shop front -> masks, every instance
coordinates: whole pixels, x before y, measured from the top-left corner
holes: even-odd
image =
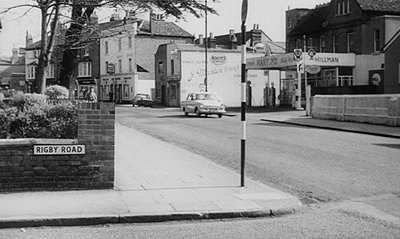
[[[334,87],[353,86],[355,83],[354,71],[355,67],[355,54],[351,53],[347,54],[335,53],[316,53],[313,57],[304,52],[299,61],[296,61],[293,53],[286,53],[288,54],[275,55],[251,58],[247,60],[247,70],[277,70],[286,72],[286,76],[284,79],[280,78],[281,85],[280,94],[281,105],[293,105],[298,82],[297,77],[300,71],[301,77],[302,100],[305,100],[304,90],[306,85],[311,85],[312,88],[327,87]]]

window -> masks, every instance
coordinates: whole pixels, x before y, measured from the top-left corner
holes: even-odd
[[[132,58],[129,58],[129,72],[133,72]]]
[[[171,59],[171,75],[174,75],[175,74],[174,67],[174,61],[175,60]]]
[[[337,15],[340,16],[342,12],[342,6],[341,1],[338,1],[337,4]]]
[[[159,62],[158,67],[158,73],[163,74],[163,62]]]
[[[90,62],[79,62],[78,67],[78,77],[91,77],[92,73],[92,63]]]
[[[36,67],[35,65],[29,65],[27,71],[28,69],[27,79],[35,79]]]
[[[119,38],[118,41],[118,50],[121,51],[122,49],[122,38]]]
[[[321,36],[320,41],[320,52],[325,52],[326,50],[326,44],[325,37],[323,36]]]
[[[347,14],[351,13],[350,6],[350,0],[347,0]]]
[[[313,48],[313,41],[312,37],[309,37],[308,40],[306,48],[306,51],[308,49]]]
[[[336,53],[336,36],[337,35],[333,34],[332,43],[332,52],[335,53]]]
[[[118,61],[119,73],[122,73],[122,61],[120,58]]]
[[[375,52],[379,52],[381,49],[380,45],[381,47],[380,33],[380,29],[379,31],[378,29],[374,31],[374,50]]]
[[[302,40],[301,39],[297,39],[296,44],[296,48],[300,49],[303,48],[302,45]]]
[[[346,35],[346,39],[347,45],[346,43],[347,48],[347,52],[349,53],[352,52],[353,38],[353,32],[348,32]]]
[[[128,38],[128,42],[129,48],[132,48],[132,36],[129,36]]]
[[[105,72],[108,73],[108,64],[109,64],[107,60],[105,63]]]
[[[49,64],[46,69],[46,78],[55,78],[54,74],[55,70],[54,64]]]
[[[107,41],[105,43],[105,54],[108,54],[109,52],[109,45]]]

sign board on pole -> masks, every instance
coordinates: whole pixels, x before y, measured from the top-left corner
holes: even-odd
[[[298,61],[300,61],[302,58],[302,49],[294,49],[294,53],[292,54],[294,54],[294,58]]]
[[[312,65],[307,65],[305,70],[309,73],[312,74],[316,74],[320,72],[321,71],[321,67],[320,66]]]
[[[316,53],[315,49],[311,48],[310,50],[309,48],[308,54],[311,58],[312,59],[316,54]]]
[[[298,62],[297,65],[297,70],[298,72],[303,74],[304,72],[304,63],[300,62]]]
[[[248,0],[243,0],[242,3],[242,8],[241,17],[242,23],[246,22],[248,9]]]

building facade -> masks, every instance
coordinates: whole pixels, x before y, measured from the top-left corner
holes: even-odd
[[[154,57],[160,45],[174,42],[178,44],[193,43],[194,36],[189,33],[174,23],[172,22],[165,21],[162,15],[158,15],[150,13],[150,17],[149,20],[144,20],[140,22],[135,40],[136,63],[138,64],[137,75],[138,75],[136,85],[137,93],[151,94],[154,99],[155,93],[155,62]]]
[[[10,91],[18,91],[27,92],[27,85],[25,81],[25,59],[23,55],[21,57],[21,50],[14,48],[12,52],[12,57],[9,59],[0,59],[0,92]]]
[[[315,9],[295,9],[286,11],[287,31],[287,52],[289,53],[296,49],[301,49],[306,52],[313,48],[316,52],[325,53],[355,53],[355,67],[334,67],[330,69],[323,69],[319,74],[312,74],[308,75],[309,83],[314,87],[370,86],[371,93],[383,93],[390,92],[385,85],[385,80],[384,76],[386,71],[391,71],[386,65],[383,47],[400,27],[400,3],[397,1],[379,0],[331,0],[328,4],[317,5]],[[372,79],[370,76],[379,74],[382,80],[378,82]],[[363,93],[369,93],[368,90]],[[337,79],[345,79],[344,81]]]
[[[205,91],[206,85],[209,92],[216,93],[223,101],[226,106],[231,107],[239,107],[241,104],[241,79],[240,67],[241,63],[241,52],[236,49],[208,48],[208,67],[207,82],[205,82],[205,55],[203,46],[191,44],[181,44],[171,43],[160,46],[155,56],[156,88],[156,99],[164,105],[174,107],[180,106],[181,101],[185,100],[187,95],[192,92],[198,92]],[[265,106],[266,98],[265,92],[269,79],[268,75],[263,71],[249,71],[247,77],[248,82],[247,89],[247,103],[251,106]],[[249,57],[261,56],[263,54],[249,53]],[[279,81],[275,83],[278,87]]]
[[[118,103],[129,102],[134,97],[136,90],[137,73],[136,68],[135,37],[137,30],[138,21],[134,20],[129,20],[127,21],[118,21],[111,27],[104,28],[101,32],[100,45],[100,98],[105,100],[107,99],[112,100]]]

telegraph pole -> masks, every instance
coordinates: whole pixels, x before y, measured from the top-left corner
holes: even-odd
[[[246,138],[246,92],[247,88],[246,79],[246,42],[246,24],[245,26],[247,16],[248,6],[248,0],[243,0],[242,5],[242,19],[241,17],[242,23],[241,27],[242,35],[242,42],[241,75],[241,117],[242,127],[241,150],[241,187],[245,187],[245,160]]]

